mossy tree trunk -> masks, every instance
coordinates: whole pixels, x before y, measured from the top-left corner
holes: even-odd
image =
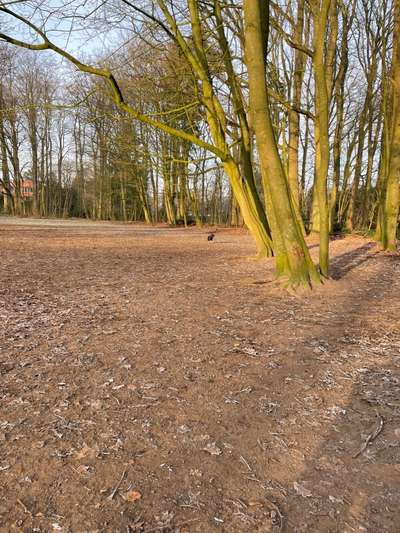
[[[266,79],[265,55],[269,24],[269,2],[264,0],[244,0],[245,38],[246,53],[245,60],[247,66],[249,79],[250,108],[264,185],[267,196],[267,206],[273,212],[270,220],[273,238],[277,273],[278,277],[285,278],[290,286],[309,285],[320,282],[320,277],[312,261],[296,216],[284,168],[279,153],[273,129],[270,113]]]
[[[314,191],[317,200],[319,216],[319,236],[320,241],[319,252],[319,266],[321,274],[325,277],[329,277],[329,210],[327,186],[330,153],[329,138],[329,116],[330,94],[331,90],[328,84],[329,65],[325,58],[325,39],[328,23],[331,0],[313,2],[314,35],[313,40],[313,65],[315,85],[315,123],[314,127],[315,135],[315,176]]]
[[[201,90],[199,97],[206,111],[206,118],[214,145],[220,156],[225,171],[231,184],[232,190],[241,211],[244,221],[256,243],[258,257],[272,256],[272,240],[266,217],[257,192],[252,174],[248,173],[241,174],[239,165],[232,156],[226,137],[226,117],[222,106],[214,91],[204,44],[200,16],[200,9],[197,0],[188,0],[191,27],[194,46],[191,48],[181,32],[176,21],[169,10],[164,0],[157,1],[170,27],[176,41],[199,83]],[[236,86],[232,85],[232,91]]]
[[[381,216],[381,232],[380,239],[385,250],[392,251],[396,250],[397,246],[397,242],[396,238],[398,223],[400,193],[399,192],[400,164],[400,0],[394,0],[394,34],[392,68],[392,105],[390,111],[391,115],[390,142],[388,153],[388,171],[382,196]]]
[[[289,109],[288,116],[288,159],[287,163],[288,173],[288,181],[292,196],[293,204],[302,230],[305,232],[301,215],[300,202],[299,171],[299,152],[300,130],[300,119],[298,110],[301,104],[301,98],[305,67],[306,57],[304,53],[297,49],[294,52],[294,68],[291,97],[293,106]],[[294,40],[301,43],[304,26],[304,11],[305,5],[303,1],[298,1],[297,19],[294,31]]]

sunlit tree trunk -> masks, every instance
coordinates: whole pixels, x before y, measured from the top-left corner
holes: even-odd
[[[298,111],[296,109],[300,108],[305,65],[305,54],[297,49],[294,52],[294,68],[292,88],[292,99],[293,107],[289,110],[288,117],[288,123],[289,127],[288,134],[288,180],[296,213],[301,222],[300,205],[299,174],[299,151],[300,129],[300,119]],[[302,42],[302,38],[304,23],[304,2],[300,0],[297,3],[297,19],[294,32],[294,40],[298,42]]]
[[[388,153],[388,171],[382,205],[381,239],[382,245],[385,250],[392,251],[396,250],[397,246],[396,234],[398,225],[399,205],[400,198],[399,193],[400,163],[400,0],[394,0],[394,35],[393,48],[392,71],[392,99],[391,118],[390,141]]]
[[[244,7],[246,52],[245,58],[249,77],[250,108],[262,173],[268,197],[266,206],[273,211],[271,224],[278,277],[286,278],[290,286],[309,285],[320,281],[319,275],[311,260],[301,229],[298,223],[284,169],[279,154],[271,120],[266,82],[265,54],[268,37],[269,21],[269,3],[262,0],[244,0]]]
[[[250,182],[246,182],[246,176],[242,176],[238,165],[232,156],[226,138],[226,117],[221,104],[216,96],[210,79],[209,68],[204,46],[200,18],[200,11],[197,0],[188,0],[193,40],[194,45],[192,51],[181,33],[175,20],[168,9],[164,0],[158,0],[159,5],[167,20],[183,53],[200,83],[202,90],[201,100],[205,107],[207,121],[210,131],[210,135],[216,148],[223,154],[223,167],[230,181],[233,192],[240,207],[243,218],[256,243],[258,256],[261,257],[272,254],[272,241],[266,221],[260,214],[260,203],[255,194],[255,186]]]
[[[332,188],[330,198],[330,228],[332,232],[335,228],[335,225],[338,224],[338,209],[339,193],[341,177],[341,167],[343,131],[345,118],[344,108],[345,100],[345,82],[349,64],[348,53],[348,35],[350,27],[347,6],[341,3],[342,23],[342,38],[340,52],[340,62],[338,71],[334,86],[335,91],[336,115],[336,120],[333,144],[333,173]]]
[[[329,211],[327,185],[330,152],[329,139],[329,91],[327,75],[327,66],[324,55],[324,46],[331,0],[322,0],[321,4],[317,6],[317,2],[313,2],[314,34],[313,43],[314,47],[313,58],[313,65],[315,84],[315,123],[314,127],[315,135],[315,179],[314,190],[317,198],[319,217],[319,234],[320,238],[319,257],[319,265],[321,274],[327,278],[329,274]]]

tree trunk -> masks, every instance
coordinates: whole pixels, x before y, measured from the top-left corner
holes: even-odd
[[[393,92],[391,116],[391,133],[389,157],[389,165],[386,183],[382,213],[382,231],[381,240],[384,250],[393,251],[397,249],[397,241],[396,237],[398,224],[399,206],[400,149],[400,0],[394,0],[394,37],[393,48],[392,71]]]
[[[305,63],[305,57],[304,53],[296,49],[295,52],[293,81],[292,88],[292,97],[293,107],[289,111],[288,118],[289,128],[288,151],[288,180],[296,213],[302,226],[302,220],[300,208],[299,173],[299,151],[300,129],[300,122],[299,113],[295,110],[300,108],[302,87],[304,75]],[[298,2],[297,20],[295,28],[294,36],[294,40],[301,43],[304,23],[304,2]]]
[[[270,220],[274,244],[274,249],[278,277],[286,278],[289,286],[308,285],[320,282],[320,278],[314,264],[313,264],[300,227],[296,218],[290,191],[283,166],[279,154],[270,115],[268,95],[266,85],[266,70],[264,62],[269,23],[269,1],[261,0],[244,0],[244,8],[246,51],[245,59],[249,77],[250,110],[255,133],[263,180],[268,197],[267,204],[273,215]]]

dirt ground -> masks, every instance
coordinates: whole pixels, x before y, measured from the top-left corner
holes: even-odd
[[[245,259],[256,251],[250,237],[240,230],[218,230],[215,242],[207,243],[206,230],[157,228],[130,225],[0,219],[0,355],[0,532],[193,532],[394,533],[400,531],[400,257],[380,252],[373,242],[353,237],[332,241],[332,280],[316,291],[298,296],[285,293],[273,283],[273,261],[256,262]],[[313,255],[318,251],[315,243],[310,242]]]

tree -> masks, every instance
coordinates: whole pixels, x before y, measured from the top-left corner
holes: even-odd
[[[270,216],[278,276],[286,278],[290,286],[307,285],[320,282],[320,278],[309,254],[293,205],[292,197],[278,150],[270,116],[268,92],[266,86],[266,72],[265,61],[266,45],[268,41],[269,17],[269,3],[261,0],[244,0],[244,9],[246,48],[246,61],[249,77],[250,107],[265,188],[267,195],[267,205]]]
[[[380,240],[384,249],[389,251],[393,251],[397,249],[396,236],[398,224],[399,206],[400,194],[399,190],[400,168],[400,0],[394,0],[393,8],[394,14],[393,48],[392,63],[392,104],[388,111],[390,115],[388,119],[390,126],[388,144],[385,148],[386,156],[388,160],[387,174],[384,178],[383,191],[381,198],[381,211],[382,215]]]

